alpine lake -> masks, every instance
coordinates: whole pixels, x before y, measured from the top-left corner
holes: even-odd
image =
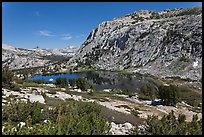
[[[65,78],[69,81],[68,82],[74,79],[79,78],[84,78],[93,86],[96,91],[101,91],[105,89],[114,89],[127,90],[133,92],[139,92],[141,87],[143,84],[147,84],[156,89],[157,91],[158,84],[159,83],[154,80],[156,79],[151,78],[151,77],[138,74],[126,74],[110,71],[87,71],[85,72],[64,73],[58,74],[44,75],[38,74],[28,78],[28,80],[43,80],[46,82],[51,83],[55,83],[55,80],[58,78]]]

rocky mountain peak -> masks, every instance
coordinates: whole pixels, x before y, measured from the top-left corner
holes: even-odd
[[[181,8],[170,10],[165,10],[158,12],[145,10],[141,10],[112,20],[101,23],[98,27],[91,32],[87,39],[82,45],[76,54],[68,63],[77,63],[92,67],[111,70],[125,70],[133,72],[149,73],[165,77],[178,76],[184,78],[199,79],[201,78],[202,60],[202,7],[192,7],[194,8],[182,9]],[[198,65],[194,68],[193,66],[194,61],[198,61]]]

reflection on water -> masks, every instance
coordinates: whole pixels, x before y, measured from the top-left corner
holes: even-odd
[[[153,79],[152,78],[139,75],[135,74],[134,75],[126,74],[121,74],[116,72],[106,71],[87,71],[89,72],[73,73],[60,74],[52,75],[45,75],[47,76],[40,75],[36,75],[33,77],[27,78],[30,80],[36,80],[43,79],[48,82],[51,78],[52,79],[54,80],[51,82],[55,82],[55,79],[58,78],[65,78],[69,79],[69,81],[73,79],[83,77],[87,79],[93,86],[96,90],[111,89],[127,89],[130,91],[134,92],[138,92],[142,84],[148,84],[152,86],[153,88],[157,88],[157,86]]]

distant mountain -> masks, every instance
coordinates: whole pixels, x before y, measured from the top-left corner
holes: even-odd
[[[68,46],[65,48],[61,48],[47,49],[38,48],[28,49],[30,50],[38,52],[42,54],[51,55],[56,55],[65,56],[72,57],[79,48],[78,46]]]
[[[68,47],[60,49],[50,49],[49,52],[53,53],[51,54],[66,56],[74,56],[75,52],[80,48],[77,46],[68,46]]]
[[[69,46],[63,49],[46,49],[36,48],[30,49],[18,48],[11,46],[7,44],[2,44],[2,67],[7,66],[8,66],[12,69],[18,69],[36,67],[45,66],[50,65],[59,61],[68,59],[72,57],[78,49],[78,47],[76,46]]]
[[[200,80],[202,76],[202,7],[195,7],[191,8],[183,9],[182,8],[170,10],[164,10],[160,12],[142,10],[108,21],[102,22],[97,28],[93,30],[72,59],[67,64],[78,64],[78,66],[88,66],[93,68],[97,68],[109,70],[126,70],[132,72],[148,73],[164,77],[172,77],[176,76],[198,80]]]

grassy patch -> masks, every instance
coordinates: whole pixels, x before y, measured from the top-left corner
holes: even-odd
[[[99,92],[95,91],[90,94],[91,93],[84,92],[80,92],[70,91],[70,89],[65,90],[67,91],[62,91],[65,92],[68,94],[71,94],[81,96],[88,99],[93,99],[98,100],[104,102],[109,101],[109,100],[105,98],[107,97],[111,99],[115,99],[123,101],[127,101],[125,98],[113,95],[115,94],[111,92]]]
[[[138,99],[143,100],[151,100],[151,98],[150,97],[140,93],[139,95],[138,93]]]
[[[56,94],[56,90],[49,90],[49,93],[52,94]]]
[[[144,121],[141,118],[137,117],[136,116],[131,114],[127,114],[120,112],[110,109],[106,108],[107,107],[102,106],[102,116],[110,122],[119,123],[123,123],[128,122],[134,125],[140,124]]]
[[[57,107],[61,102],[62,104],[63,100],[55,98],[50,98],[52,97],[45,96],[44,98],[47,105],[50,106]]]
[[[86,97],[93,99],[94,99],[101,101],[105,101],[103,102],[108,101],[110,100],[106,99],[106,97],[112,97],[110,96],[112,95],[109,96],[109,94],[98,93],[94,92],[93,94],[92,92],[92,95],[86,93]]]
[[[30,87],[39,87],[39,84],[32,82],[24,82],[22,85],[23,88]]]
[[[180,100],[184,101],[188,104],[195,107],[198,107],[199,105],[202,101],[202,95],[200,95],[200,94],[193,91],[189,88],[185,86],[180,86],[179,89],[179,96]]]

